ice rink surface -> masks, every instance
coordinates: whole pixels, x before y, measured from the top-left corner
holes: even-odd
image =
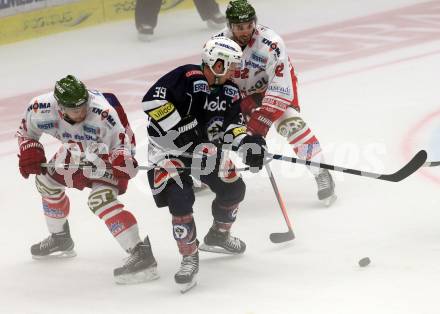
[[[155,207],[144,172],[137,176],[121,200],[137,218],[142,235],[150,235],[161,278],[153,282],[132,286],[118,286],[113,282],[112,269],[121,265],[125,256],[104,225],[87,207],[87,192],[68,191],[71,201],[70,225],[78,256],[70,261],[33,261],[28,247],[47,236],[40,198],[32,180],[24,180],[18,172],[14,132],[31,97],[51,90],[56,80],[68,74],[75,74],[91,88],[114,92],[122,99],[138,140],[138,161],[146,164],[145,118],[140,105],[142,95],[153,81],[181,63],[200,63],[200,49],[211,34],[194,10],[161,14],[154,40],[148,44],[137,41],[133,21],[114,23],[0,47],[0,159],[2,171],[0,249],[0,313],[224,313],[233,314],[317,313],[434,314],[440,312],[439,290],[440,278],[440,168],[423,169],[400,183],[391,183],[334,172],[338,202],[326,209],[317,201],[315,181],[303,166],[273,161],[272,167],[294,224],[295,241],[279,245],[270,243],[269,233],[285,231],[286,227],[266,174],[244,174],[248,192],[232,231],[246,242],[247,250],[243,256],[224,256],[202,253],[197,287],[183,296],[179,293],[172,277],[181,262],[173,236],[168,210]],[[322,1],[253,0],[260,22],[283,35],[299,78],[299,92],[302,115],[323,144],[327,163],[389,174],[405,164],[417,150],[426,149],[430,160],[440,160],[440,100],[439,91],[440,49],[440,1],[390,0],[351,1],[347,0]],[[213,194],[198,195],[194,209],[199,238],[203,238],[212,221],[210,206]],[[290,148],[271,130],[268,141],[271,152],[292,155]],[[48,157],[58,148],[55,140],[43,137]],[[372,263],[360,269],[358,260],[368,255]]]

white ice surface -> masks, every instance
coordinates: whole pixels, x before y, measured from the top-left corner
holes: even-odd
[[[125,255],[100,221],[87,208],[87,192],[68,191],[71,201],[70,225],[78,256],[70,260],[45,262],[31,260],[29,246],[47,236],[40,199],[32,180],[23,180],[17,169],[16,145],[12,137],[3,138],[0,158],[3,181],[1,190],[0,267],[0,313],[235,313],[239,314],[310,313],[375,313],[392,314],[439,313],[440,251],[439,169],[424,169],[399,184],[335,173],[339,199],[330,209],[323,208],[317,200],[315,182],[303,167],[273,161],[272,166],[294,225],[296,240],[278,246],[269,241],[269,233],[285,231],[286,227],[269,182],[264,174],[246,175],[247,195],[232,231],[247,243],[247,252],[239,257],[201,253],[199,285],[190,292],[181,296],[172,278],[181,261],[171,231],[171,217],[166,208],[156,209],[143,172],[136,177],[121,200],[137,217],[142,236],[150,235],[161,278],[154,282],[133,286],[118,286],[113,283],[112,270],[121,264]],[[437,29],[421,43],[395,46],[383,51],[312,68],[298,67],[300,101],[303,116],[324,145],[326,162],[358,169],[389,173],[399,169],[418,149],[427,149],[431,160],[440,160],[439,139],[440,128],[438,80],[440,65],[440,37]],[[93,87],[106,88],[108,81],[123,73],[127,84],[138,85],[128,100],[128,113],[138,139],[138,160],[145,165],[146,159],[144,118],[138,102],[149,84],[126,73],[143,67],[155,72],[154,78],[180,64],[178,59],[189,57],[195,63],[201,47],[210,33],[193,10],[161,15],[155,40],[150,43],[137,42],[133,21],[119,22],[0,47],[0,136],[12,134],[31,95],[51,89],[55,80],[69,73],[75,74]],[[295,34],[299,40],[311,29],[316,34],[339,23],[421,3],[415,0],[325,1],[254,0],[260,21],[284,35]],[[199,239],[203,238],[211,223],[211,194],[198,195],[194,209]],[[269,142],[272,151],[291,155],[291,151],[272,129]],[[365,255],[372,259],[370,266],[361,269],[356,263]],[[55,141],[45,138],[48,155],[56,149]],[[438,8],[429,12],[438,23],[440,13]],[[116,95],[125,94],[121,84],[115,91]],[[291,52],[302,49],[289,44]],[[9,100],[22,98],[22,102],[16,103]],[[309,54],[323,52],[308,50]]]

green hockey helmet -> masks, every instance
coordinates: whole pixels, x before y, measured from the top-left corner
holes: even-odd
[[[88,92],[84,84],[73,75],[68,75],[56,82],[54,90],[54,96],[60,106],[67,108],[72,108],[72,109],[80,107],[88,102],[89,96]]]
[[[229,23],[237,24],[246,22],[251,21],[256,19],[256,14],[255,10],[250,3],[247,2],[247,0],[233,0],[230,1],[226,10],[226,17]]]

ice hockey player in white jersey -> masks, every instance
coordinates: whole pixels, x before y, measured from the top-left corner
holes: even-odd
[[[287,54],[284,42],[280,36],[269,28],[258,24],[255,9],[245,0],[234,0],[229,3],[226,12],[228,27],[216,36],[225,36],[231,38],[242,47],[243,53],[241,68],[234,73],[233,81],[239,86],[244,98],[241,104],[242,113],[246,116],[248,133],[265,136],[273,123],[278,133],[286,138],[299,158],[308,160],[312,159],[318,162],[322,162],[322,154],[320,144],[317,138],[300,115],[300,109],[297,92],[297,79],[293,67]],[[335,184],[328,170],[323,169],[309,168],[316,180],[318,187],[318,198],[328,206],[337,198],[334,192]]]
[[[130,254],[123,266],[114,270],[115,282],[121,284],[142,282],[157,278],[156,262],[147,236],[143,242],[140,238],[136,219],[117,198],[126,191],[129,179],[136,175],[137,162],[134,157],[135,147],[135,139],[122,106],[114,94],[87,90],[84,84],[71,74],[56,82],[54,91],[33,98],[28,106],[17,133],[19,148],[19,171],[25,179],[34,173],[36,186],[42,198],[42,207],[50,236],[31,247],[31,253],[34,259],[75,256],[74,243],[70,234],[68,219],[70,208],[69,198],[65,193],[66,187],[82,190],[87,187],[91,189],[88,199],[88,206],[93,213],[100,218],[123,249]],[[58,139],[63,144],[50,162],[49,167],[42,167],[41,163],[46,163],[44,147],[39,140],[43,133]],[[90,166],[79,169],[80,164]],[[56,165],[67,165],[62,168]]]

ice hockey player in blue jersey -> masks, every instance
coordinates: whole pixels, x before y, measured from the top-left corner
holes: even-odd
[[[181,291],[185,292],[196,284],[195,276],[199,267],[199,246],[193,214],[194,197],[192,176],[197,177],[211,189],[215,195],[211,208],[214,221],[200,249],[213,252],[233,254],[242,254],[246,247],[244,242],[230,234],[230,229],[236,218],[239,204],[245,197],[245,185],[239,174],[234,171],[234,164],[218,147],[225,144],[238,151],[246,164],[256,171],[263,167],[265,144],[263,137],[248,135],[240,109],[240,93],[236,85],[229,80],[241,60],[242,51],[235,42],[227,38],[219,37],[208,41],[203,48],[202,57],[202,65],[183,65],[166,74],[151,87],[143,98],[143,109],[148,117],[149,155],[149,162],[159,167],[148,172],[149,182],[157,207],[168,206],[172,217],[173,234],[182,257],[181,267],[175,275],[175,282],[181,286]]]

